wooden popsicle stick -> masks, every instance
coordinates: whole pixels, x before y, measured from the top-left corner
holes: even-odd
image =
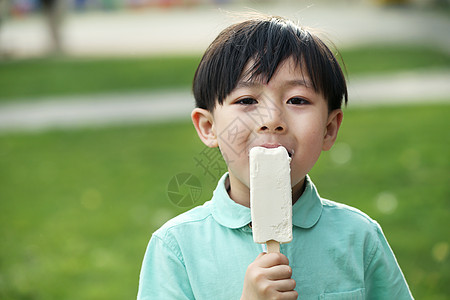
[[[267,248],[268,253],[279,253],[280,251],[280,243],[274,240],[270,240],[266,242]]]

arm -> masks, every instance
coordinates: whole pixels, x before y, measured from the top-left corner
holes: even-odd
[[[379,225],[377,223],[376,235],[374,235],[375,243],[372,250],[369,255],[365,270],[365,281],[366,295],[367,299],[387,299],[408,300],[413,299],[410,290],[394,255]]]
[[[161,299],[177,299],[194,299],[185,267],[181,259],[173,249],[157,236],[153,235],[151,239],[144,257],[139,282],[138,300]]]

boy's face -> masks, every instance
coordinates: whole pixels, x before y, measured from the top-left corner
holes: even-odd
[[[329,150],[334,143],[342,118],[342,113],[340,109],[329,112],[327,102],[321,94],[315,92],[309,78],[292,59],[288,59],[278,67],[275,74],[268,83],[257,80],[249,80],[248,76],[241,79],[235,88],[224,101],[223,105],[217,105],[212,113],[199,109],[195,109],[192,115],[197,131],[205,144],[212,147],[218,146],[227,164],[230,174],[231,194],[240,194],[242,198],[249,191],[249,151],[252,147],[259,146],[271,148],[282,145],[287,149],[291,157],[291,180],[294,197],[300,196],[305,176],[315,164],[322,150]],[[201,133],[200,126],[209,123],[210,127],[206,135]],[[196,111],[204,117],[204,122],[197,122]]]

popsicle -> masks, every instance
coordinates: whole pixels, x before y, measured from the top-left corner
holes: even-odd
[[[266,242],[268,252],[279,252],[279,243],[288,243],[292,241],[292,200],[290,174],[290,158],[287,151],[283,146],[276,148],[255,147],[250,150],[250,202],[253,236],[254,242],[262,244]]]

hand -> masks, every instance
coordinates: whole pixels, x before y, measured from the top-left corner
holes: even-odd
[[[292,272],[289,262],[286,256],[280,253],[261,253],[248,267],[245,275],[243,291],[241,300],[252,300],[275,299],[280,299],[293,300],[297,299],[298,294],[294,289],[296,284],[295,280],[291,278]]]

